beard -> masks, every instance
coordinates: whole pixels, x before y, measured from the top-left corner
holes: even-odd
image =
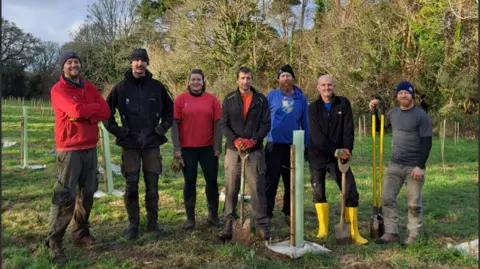
[[[68,76],[67,77],[74,79],[78,78],[80,75],[80,70],[77,68],[73,68],[68,70],[66,70],[68,71],[64,73]]]
[[[285,90],[287,90],[292,89],[293,83],[293,81],[282,81],[278,83],[280,84],[279,85],[280,89]]]
[[[410,106],[413,102],[413,100],[405,99],[400,99],[399,102],[401,106],[406,107]]]

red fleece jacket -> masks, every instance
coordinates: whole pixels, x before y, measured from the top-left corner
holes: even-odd
[[[109,107],[94,85],[83,79],[83,86],[79,87],[70,82],[66,81],[62,75],[59,82],[54,85],[51,90],[51,97],[52,105],[55,115],[55,133],[56,151],[72,151],[96,148],[98,141],[98,122],[108,119],[110,115]]]

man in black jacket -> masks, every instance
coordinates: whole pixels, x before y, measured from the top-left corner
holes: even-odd
[[[158,235],[159,231],[157,223],[158,211],[158,182],[162,169],[160,146],[168,141],[165,134],[173,122],[173,102],[166,89],[159,81],[152,78],[152,74],[146,69],[149,61],[146,49],[135,49],[130,56],[131,68],[125,74],[125,79],[116,84],[112,89],[107,99],[110,109],[111,115],[109,120],[103,122],[109,132],[116,136],[116,144],[122,148],[122,173],[126,180],[126,188],[124,200],[129,220],[129,225],[123,235],[126,240],[137,239],[140,219],[139,214],[139,197],[138,188],[140,168],[142,162],[146,192],[145,200],[148,224],[147,230]],[[122,126],[118,125],[115,119],[116,108],[120,115]]]
[[[257,235],[267,240],[271,238],[268,226],[267,208],[265,192],[266,187],[265,170],[266,172],[265,158],[263,148],[263,140],[269,132],[271,123],[269,106],[266,97],[251,86],[252,82],[252,72],[249,68],[241,67],[237,72],[237,77],[238,89],[228,94],[224,99],[220,124],[224,136],[226,136],[227,149],[224,161],[226,194],[224,208],[223,212],[227,219],[224,230],[218,235],[222,240],[229,240],[232,236],[232,222],[235,217],[235,209],[237,202],[240,188],[241,160],[238,152],[249,152],[245,168],[246,176],[246,180],[250,189],[253,215],[256,223]]]
[[[310,134],[309,143],[309,148],[311,183],[314,191],[314,201],[319,223],[319,231],[317,237],[320,238],[326,237],[328,232],[328,204],[326,200],[325,189],[325,181],[327,172],[331,175],[341,190],[341,173],[338,168],[337,159],[347,160],[351,157],[354,141],[354,126],[351,106],[348,98],[334,95],[334,79],[329,75],[319,76],[317,83],[317,88],[321,97],[309,105],[309,110],[308,117]],[[345,218],[351,225],[351,236],[355,243],[362,245],[369,242],[358,233],[358,223],[357,219],[359,194],[357,190],[354,176],[350,168],[346,174],[347,187],[346,208]]]

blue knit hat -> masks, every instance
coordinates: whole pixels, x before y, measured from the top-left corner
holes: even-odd
[[[397,85],[395,93],[397,97],[399,91],[405,90],[409,92],[412,96],[412,98],[415,98],[415,92],[414,87],[410,82],[406,81],[402,81]]]

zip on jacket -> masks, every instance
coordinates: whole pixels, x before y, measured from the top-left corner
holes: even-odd
[[[111,115],[107,104],[94,85],[82,79],[80,84],[75,84],[70,82],[61,75],[59,81],[52,87],[51,92],[52,109],[54,110],[55,118],[55,134],[56,152],[91,149],[96,147],[98,142],[98,122],[107,119]]]
[[[226,146],[228,149],[237,150],[233,143],[237,138],[256,139],[256,145],[251,150],[263,149],[263,140],[267,135],[270,129],[270,123],[271,123],[269,106],[266,97],[251,87],[251,91],[253,92],[252,100],[245,119],[243,113],[243,101],[239,90],[233,91],[226,96],[223,102],[222,111],[222,116],[220,123],[223,135],[226,136]]]

